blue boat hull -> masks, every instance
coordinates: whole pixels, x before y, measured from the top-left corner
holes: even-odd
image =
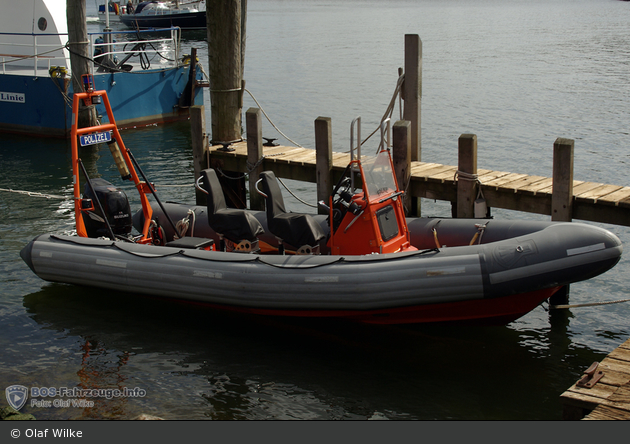
[[[0,95],[4,94],[6,98],[0,98],[0,130],[7,132],[43,134],[53,136],[69,136],[71,124],[71,107],[67,105],[59,89],[64,87],[64,80],[47,77],[35,77],[27,75],[13,75],[1,74],[0,79]]]
[[[94,74],[95,88],[99,90],[107,90],[118,127],[128,127],[186,119],[189,117],[186,100],[181,100],[187,92],[186,87],[189,81],[189,64],[175,68],[145,71],[141,73],[128,72],[106,73]],[[69,137],[72,121],[71,101],[72,85],[67,79],[54,79],[50,77],[36,77],[30,75],[0,74],[0,130],[6,132],[26,133],[46,136]],[[204,93],[202,88],[195,88],[193,105],[204,105]],[[106,123],[107,119],[104,107],[97,105],[97,112]],[[70,99],[68,105],[62,93],[65,89]],[[197,69],[196,80],[202,80],[202,73]]]
[[[120,21],[128,27],[133,29],[140,28],[159,28],[175,26],[185,29],[198,28],[206,28],[206,11],[200,11],[198,12],[186,12],[169,14],[143,15],[139,14],[125,15],[120,15]]]

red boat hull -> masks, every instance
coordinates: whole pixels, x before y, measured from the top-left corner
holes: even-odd
[[[284,310],[262,309],[220,305],[203,303],[198,304],[219,309],[251,314],[268,316],[289,317],[327,318],[341,318],[363,323],[387,325],[403,324],[440,323],[454,322],[490,325],[504,325],[521,317],[531,311],[558,291],[562,287],[553,287],[546,289],[502,297],[436,304],[432,304],[376,310]]]

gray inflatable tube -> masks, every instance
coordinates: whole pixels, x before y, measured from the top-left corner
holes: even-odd
[[[618,238],[607,230],[579,223],[522,222],[420,218],[409,220],[412,242],[420,250],[413,252],[356,256],[306,255],[266,255],[161,247],[116,241],[49,234],[38,236],[22,250],[21,256],[33,271],[44,280],[204,303],[221,308],[270,315],[326,317],[346,317],[364,322],[387,323],[404,323],[479,320],[510,321],[530,311],[564,285],[594,277],[613,267],[620,259],[622,246]],[[211,237],[215,236],[204,222],[203,207],[193,207],[196,213],[194,236]],[[167,203],[167,210],[172,218],[185,217],[189,207]],[[474,245],[468,245],[476,233],[483,231]],[[436,248],[433,228],[438,234],[440,249]],[[254,212],[264,225],[264,212]]]

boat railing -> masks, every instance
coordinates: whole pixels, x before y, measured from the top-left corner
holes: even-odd
[[[0,62],[2,66],[1,73],[5,74],[18,71],[25,71],[32,72],[35,77],[48,76],[51,67],[56,66],[68,67],[69,54],[65,48],[65,42],[67,42],[67,34],[4,33],[0,31]]]
[[[379,146],[379,152],[383,150],[389,150],[391,146],[391,134],[390,117],[382,121],[380,125],[380,132],[381,138]]]
[[[354,161],[356,158],[360,163],[361,157],[361,117],[359,116],[352,120],[351,124],[350,133],[350,140],[351,172],[350,176],[352,193],[355,189],[355,173],[359,173],[359,169]],[[356,144],[355,141],[355,134],[356,136]]]
[[[113,60],[129,58],[126,63],[139,66],[143,69],[148,69],[153,62],[164,68],[175,66],[179,65],[181,36],[180,27],[169,28],[88,33],[88,39],[90,43],[89,54],[92,59],[97,49]],[[12,33],[0,32],[0,73],[5,74],[31,74],[35,77],[50,76],[51,68],[60,67],[70,71],[70,53],[67,48],[68,34],[50,34]],[[99,38],[103,39],[104,43],[96,42]],[[106,38],[112,43],[107,43]]]
[[[138,65],[142,69],[149,69],[152,63],[157,63],[159,67],[170,67],[179,65],[179,54],[181,33],[178,27],[169,28],[89,33],[90,53],[96,58],[97,54],[100,60],[113,60],[115,64],[120,65],[128,63]],[[97,71],[99,63],[93,61],[93,72]]]

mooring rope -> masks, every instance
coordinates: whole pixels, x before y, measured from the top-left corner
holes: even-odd
[[[31,197],[41,197],[49,199],[70,199],[70,197],[66,196],[55,195],[51,194],[47,194],[36,192],[20,190],[8,189],[0,188],[0,191],[10,192],[19,194],[23,194],[27,195]]]
[[[382,123],[388,118],[392,117],[395,106],[396,99],[400,94],[405,77],[405,75],[403,72],[398,78],[394,93],[378,127],[369,135],[361,142],[361,145],[365,144],[380,128]],[[402,107],[400,111],[401,117],[400,115],[401,121],[403,117],[402,112]]]
[[[550,305],[548,309],[565,309],[583,307],[598,306],[607,305],[626,302],[630,302],[630,299],[623,299],[621,300],[609,301],[603,302],[599,302],[579,304],[565,305]]]
[[[257,105],[263,114],[267,119],[272,126],[286,139],[295,145],[297,147],[302,148],[304,147],[291,139],[282,132],[273,122],[267,114],[263,108],[251,92],[245,88],[244,87],[244,91],[248,93]]]
[[[303,204],[313,208],[318,208],[317,205],[314,205],[304,201],[304,200],[301,199],[291,191],[283,181],[278,177],[276,178],[292,196],[296,199]]]

